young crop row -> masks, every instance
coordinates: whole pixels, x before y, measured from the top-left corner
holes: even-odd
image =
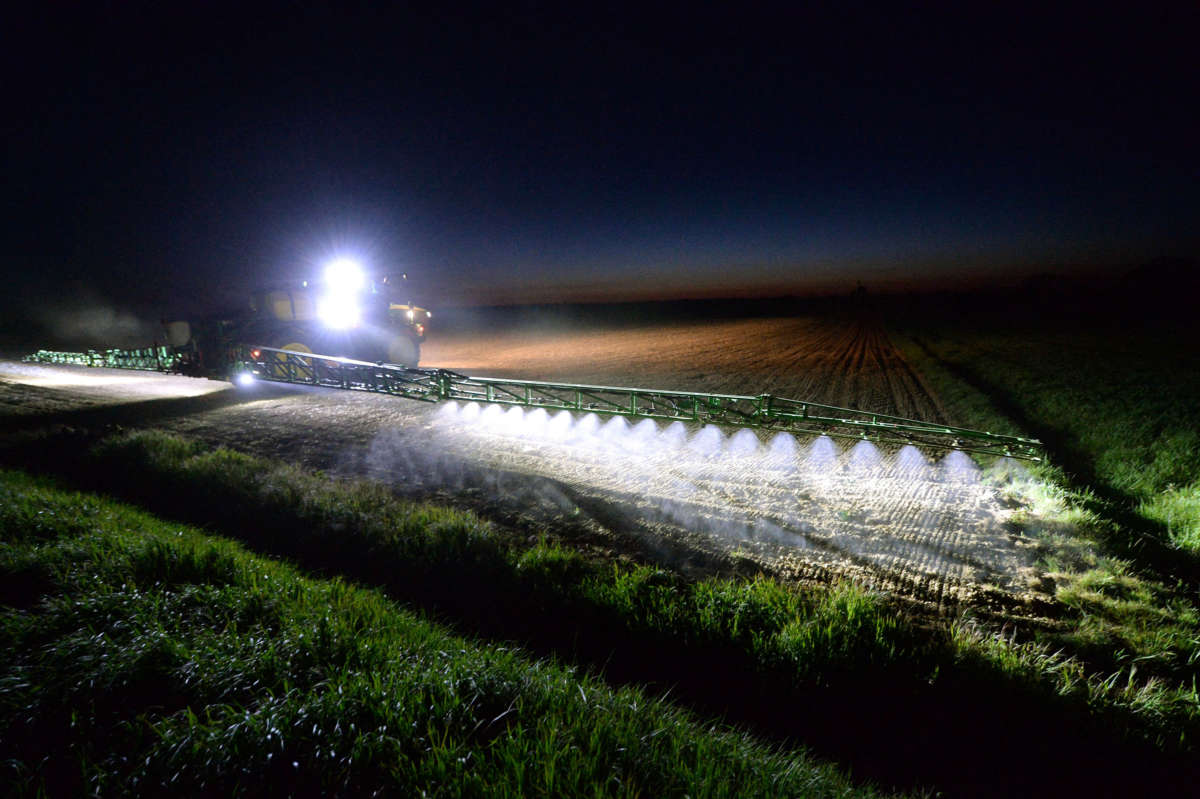
[[[1190,333],[1166,327],[1138,330],[1092,329],[1044,330],[995,326],[985,321],[966,327],[907,327],[908,350],[920,360],[936,359],[943,371],[950,370],[961,389],[985,393],[993,408],[1025,424],[1025,431],[1045,438],[1056,461],[1075,482],[1086,486],[1130,512],[1130,520],[1182,550],[1181,556],[1195,558],[1200,552],[1200,370]]]
[[[207,452],[194,443],[155,433],[108,439],[82,459],[41,447],[46,462],[87,485],[126,497],[171,518],[193,520],[316,571],[382,587],[393,597],[426,610],[464,630],[603,671],[608,680],[660,686],[701,712],[751,726],[763,734],[798,741],[887,784],[930,785],[979,793],[989,788],[999,793],[1190,779],[1195,768],[1170,753],[1189,751],[1200,721],[1195,693],[1133,676],[1090,674],[1081,662],[1035,645],[1016,645],[965,624],[930,631],[908,624],[880,599],[848,586],[805,593],[764,579],[688,581],[650,566],[618,566],[586,560],[576,553],[547,543],[512,542],[467,513],[397,501],[379,485],[336,481],[227,451]],[[1095,773],[1096,757],[1123,764],[1121,773]],[[1016,757],[1027,766],[1022,771],[1003,770]]]
[[[1151,333],[1106,337],[1094,331],[1015,331],[980,323],[966,328],[905,326],[893,339],[957,415],[958,423],[1043,437],[1052,462],[1035,470],[1046,493],[1044,507],[1016,516],[1025,534],[1035,539],[1044,553],[1041,565],[1057,583],[1056,600],[1065,609],[1060,629],[1040,633],[1045,645],[1078,653],[1097,667],[1166,682],[1186,693],[1200,675],[1200,598],[1195,591],[1200,565],[1182,510],[1175,518],[1181,526],[1162,525],[1157,511],[1200,493],[1200,448],[1183,444],[1196,436],[1198,373],[1173,374],[1168,367],[1173,351]]]

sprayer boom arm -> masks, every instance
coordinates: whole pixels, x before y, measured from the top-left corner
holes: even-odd
[[[233,349],[229,377],[248,375],[254,379],[387,394],[428,402],[454,400],[728,426],[759,428],[805,435],[824,435],[941,450],[957,449],[961,451],[1039,461],[1043,459],[1041,443],[1034,439],[980,431],[764,394],[740,395],[674,391],[467,376],[443,369],[412,368],[244,344]],[[26,361],[162,371],[174,370],[172,351],[167,346],[141,349],[80,353],[42,351],[26,357]]]
[[[660,390],[467,376],[443,369],[411,368],[305,354],[263,347],[243,348],[239,370],[260,379],[384,393],[430,402],[453,400],[719,425],[760,428],[806,435],[825,435],[942,450],[950,449],[1031,460],[1042,460],[1041,444],[1037,440],[762,394],[738,395]]]

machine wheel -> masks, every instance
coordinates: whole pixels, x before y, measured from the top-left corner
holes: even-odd
[[[410,367],[417,367],[419,360],[419,343],[408,336],[399,335],[394,337],[388,342],[387,358],[390,363],[399,364]]]
[[[315,375],[315,360],[310,358],[294,359],[277,353],[271,353],[272,359],[267,363],[271,376],[278,379],[311,380]],[[296,352],[311,353],[314,352],[308,345],[290,336],[286,336],[272,344],[275,348]]]

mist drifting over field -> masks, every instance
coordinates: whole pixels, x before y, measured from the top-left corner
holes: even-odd
[[[745,429],[728,433],[711,425],[691,430],[680,422],[630,421],[626,418],[449,402],[434,415],[428,447],[414,447],[412,439],[385,429],[372,440],[364,465],[368,474],[412,495],[446,494],[471,497],[491,515],[536,529],[538,525],[589,531],[596,536],[635,540],[642,551],[676,569],[741,559],[766,571],[798,577],[849,576],[867,585],[953,602],[983,588],[1023,593],[1035,579],[1032,545],[1011,534],[1011,510],[969,457],[954,452],[934,460],[912,447],[884,452],[867,441],[846,444],[824,437],[802,441],[786,433],[760,435]]]
[[[160,325],[111,305],[95,303],[81,306],[56,306],[41,310],[38,317],[55,346],[103,349],[108,348],[133,348],[149,346],[162,336]]]

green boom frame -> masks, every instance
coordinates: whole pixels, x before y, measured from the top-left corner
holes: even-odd
[[[144,370],[169,372],[174,370],[176,355],[168,345],[136,349],[109,349],[101,351],[91,350],[84,352],[67,352],[43,350],[23,358],[24,362],[30,362]]]
[[[738,395],[561,383],[468,376],[442,369],[410,368],[312,355],[263,347],[244,347],[236,371],[264,380],[382,393],[431,402],[451,400],[719,425],[757,428],[808,435],[822,435],[943,450],[954,449],[972,453],[1041,461],[1044,457],[1039,440],[993,433],[770,395]]]
[[[807,435],[822,435],[939,450],[955,449],[971,453],[1038,461],[1045,459],[1039,440],[976,430],[764,394],[737,395],[575,384],[468,376],[442,369],[405,367],[242,344],[234,349],[228,377],[235,380],[244,374],[258,380],[380,393],[429,402],[453,400],[727,426],[748,427]],[[176,371],[175,356],[167,346],[142,349],[79,353],[40,351],[23,359],[34,362],[164,371]]]

